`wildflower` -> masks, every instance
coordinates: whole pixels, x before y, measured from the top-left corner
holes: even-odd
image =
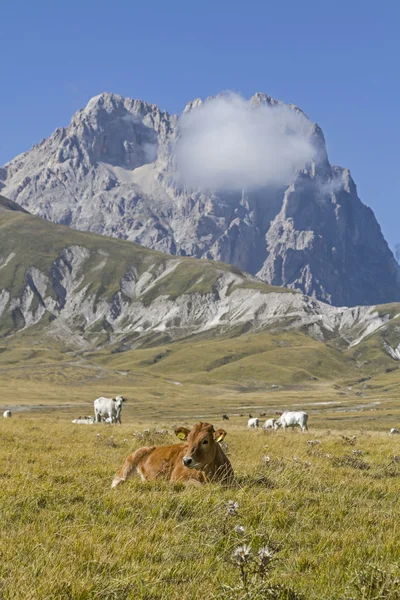
[[[269,456],[265,455],[264,455],[262,459],[264,464],[266,465],[271,462],[269,461],[271,460]]]
[[[228,500],[227,510],[227,514],[231,516],[233,516],[237,515],[237,511],[239,507],[239,504],[236,502],[232,500],[230,500],[229,502]]]
[[[273,552],[266,546],[261,548],[260,548],[258,552],[258,556],[262,565],[266,565],[271,560],[273,556]]]
[[[100,437],[100,434],[98,433],[97,432],[96,437]]]
[[[245,532],[245,528],[242,526],[235,526],[235,528],[234,529],[236,533],[240,534],[244,534]]]
[[[251,557],[251,548],[246,545],[242,545],[244,546],[240,546],[233,551],[232,557],[233,561],[240,565],[249,562],[249,561]]]

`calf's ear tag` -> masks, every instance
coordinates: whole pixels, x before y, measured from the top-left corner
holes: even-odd
[[[222,434],[217,438],[217,442],[219,442],[223,440],[224,438],[224,434]]]
[[[177,434],[177,437],[182,440],[185,440],[186,438],[186,434],[183,432],[181,432]]]

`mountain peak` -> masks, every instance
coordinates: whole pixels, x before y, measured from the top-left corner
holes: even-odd
[[[280,185],[264,182],[255,189],[228,191],[204,188],[188,189],[176,182],[176,140],[180,137],[179,119],[146,102],[105,92],[92,98],[84,108],[73,116],[70,126],[56,131],[52,136],[13,160],[0,170],[0,189],[2,193],[30,211],[49,220],[79,229],[131,240],[153,249],[174,254],[219,260],[259,276],[268,283],[298,289],[309,295],[336,305],[377,304],[400,300],[400,270],[384,238],[372,211],[361,202],[348,170],[330,166],[321,129],[309,119],[299,141],[311,142],[317,149],[318,160],[306,161],[303,167],[290,169]],[[277,119],[297,120],[292,111],[303,112],[298,108],[259,92],[243,103],[250,107],[277,106]],[[227,154],[222,157],[238,171],[255,167],[249,153],[236,163]],[[212,157],[215,150],[211,136],[196,161],[196,168],[203,169],[202,159]],[[271,136],[269,163],[280,167],[275,154],[282,138]],[[196,98],[187,104],[185,112],[213,100]],[[264,156],[258,145],[253,145],[258,151],[258,156]],[[274,119],[274,110],[267,117]],[[289,152],[288,163],[294,154]]]
[[[104,108],[105,109],[110,108],[114,108],[116,105],[124,103],[124,98],[117,94],[106,92],[104,92],[91,98],[88,102],[86,106],[83,111],[87,113],[100,108]]]
[[[76,126],[83,122],[91,124],[100,123],[111,120],[124,118],[128,120],[133,118],[138,122],[147,115],[151,114],[161,118],[161,115],[169,117],[168,113],[162,113],[157,105],[151,104],[145,101],[121,96],[122,95],[106,92],[104,92],[91,98],[83,109],[78,110],[73,116],[71,122],[71,126]]]
[[[193,109],[198,107],[202,105],[203,104],[203,100],[200,98],[196,98],[191,101],[187,103],[183,111],[183,113],[186,113]]]
[[[266,94],[261,92],[257,92],[250,98],[249,102],[250,106],[251,106],[255,108],[264,105],[274,106],[275,105],[282,105],[283,101],[277,100]]]

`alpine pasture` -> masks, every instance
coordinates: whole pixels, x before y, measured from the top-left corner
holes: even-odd
[[[314,600],[399,598],[400,512],[398,500],[400,480],[400,438],[388,434],[391,427],[399,426],[398,371],[377,374],[366,380],[353,371],[349,362],[334,367],[342,376],[329,378],[329,356],[320,355],[318,378],[305,380],[301,354],[317,359],[319,343],[309,339],[301,351],[300,334],[281,333],[279,342],[266,332],[230,339],[180,341],[175,344],[114,354],[101,352],[66,359],[56,348],[15,345],[0,354],[1,406],[13,410],[12,419],[2,419],[0,432],[1,492],[0,594],[5,600],[30,599],[136,599],[143,600],[300,598]],[[177,443],[174,426],[190,426],[199,421],[209,422],[228,431],[224,444],[238,480],[232,488],[210,483],[200,487],[143,482],[134,477],[112,491],[111,480],[129,452],[141,446]],[[307,411],[309,432],[247,430],[248,413],[272,417],[286,409]],[[93,413],[93,401],[98,395],[113,396],[120,394],[127,398],[122,414],[122,425],[75,425],[71,419]]]

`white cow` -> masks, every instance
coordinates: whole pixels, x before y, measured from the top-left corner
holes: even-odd
[[[9,418],[12,417],[12,412],[10,410],[6,410],[3,414],[4,419],[5,418]]]
[[[391,435],[400,434],[400,431],[399,430],[395,428],[391,428],[390,431],[390,433]]]
[[[308,416],[307,412],[301,411],[284,411],[281,416],[277,419],[275,424],[275,428],[282,427],[284,430],[288,427],[294,427],[299,424],[303,432],[308,430],[307,426]]]
[[[248,427],[249,428],[258,428],[259,426],[259,419],[257,418],[253,418],[251,414],[249,414]]]
[[[89,417],[80,417],[76,419],[72,420],[72,423],[79,424],[94,424],[95,422],[95,417],[91,416]]]
[[[276,429],[275,423],[276,425],[276,420],[272,418],[268,419],[267,419],[262,427],[262,429]]]
[[[121,396],[117,396],[114,398],[109,398],[101,397],[97,398],[94,402],[94,406],[95,418],[96,422],[100,422],[103,420],[107,420],[111,423],[119,422],[121,425],[121,417],[122,403],[126,400]]]

